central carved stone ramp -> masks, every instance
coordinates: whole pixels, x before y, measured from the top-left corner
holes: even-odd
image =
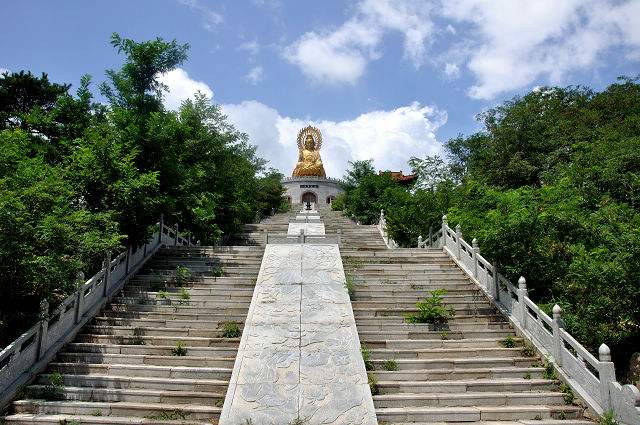
[[[220,421],[221,425],[281,425],[298,424],[373,425],[377,423],[349,298],[344,287],[345,279],[338,244],[328,242],[324,227],[313,210],[295,218],[288,226],[288,235],[277,235],[278,244],[267,244],[239,349]],[[299,243],[305,239],[299,236],[301,230],[313,237],[314,243]]]
[[[371,374],[376,380],[373,397],[379,424],[405,424],[466,423],[504,425],[520,424],[535,425],[588,425],[593,423],[582,419],[582,408],[565,403],[558,381],[545,378],[540,359],[523,350],[523,341],[516,337],[510,325],[484,295],[441,249],[365,249],[346,245],[341,250],[346,275],[353,281],[355,291],[352,306],[362,346],[370,353]],[[447,290],[443,303],[454,310],[454,315],[446,325],[408,324],[405,315],[417,312],[416,303],[440,287]],[[508,336],[516,344],[512,347],[504,342]]]
[[[13,413],[5,418],[7,424],[148,424],[188,424],[192,425],[217,424],[230,378],[240,338],[231,322],[235,322],[241,332],[249,306],[264,249],[260,247],[170,247],[161,249],[112,301],[107,307],[82,329],[73,342],[67,344],[34,383],[25,389],[23,398],[13,403]],[[191,275],[181,289],[173,282],[177,266],[189,268]],[[165,288],[164,280],[169,280],[165,295],[158,292]],[[178,349],[183,343],[184,351]]]

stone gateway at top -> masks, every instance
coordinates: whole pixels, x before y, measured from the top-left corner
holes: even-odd
[[[321,131],[310,125],[298,131],[297,142],[299,152],[297,162],[290,178],[284,178],[283,183],[286,189],[286,196],[291,204],[310,203],[319,207],[330,205],[338,194],[342,192],[338,179],[327,178],[320,152],[323,141]]]

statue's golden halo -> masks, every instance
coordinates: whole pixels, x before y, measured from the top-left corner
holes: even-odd
[[[303,128],[299,131],[297,138],[297,144],[300,150],[304,150],[304,142],[307,136],[307,135],[311,135],[314,142],[314,150],[320,150],[322,143],[322,136],[320,130],[310,125]]]

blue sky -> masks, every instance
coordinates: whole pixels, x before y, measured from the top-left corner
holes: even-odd
[[[479,128],[474,115],[512,96],[525,93],[541,85],[587,85],[600,90],[620,75],[637,75],[640,56],[640,0],[450,0],[446,1],[400,0],[289,0],[206,1],[202,0],[135,0],[85,1],[24,0],[3,2],[0,8],[3,25],[0,29],[0,69],[47,72],[53,81],[77,84],[82,74],[91,74],[96,85],[104,79],[105,68],[117,68],[122,60],[108,43],[112,31],[137,40],[161,37],[191,44],[189,59],[182,68],[162,77],[171,90],[165,102],[172,109],[197,89],[211,95],[238,128],[248,133],[261,155],[286,174],[291,173],[296,157],[295,136],[299,127],[311,123],[320,127],[324,134],[323,156],[329,176],[341,176],[348,160],[374,158],[378,169],[407,169],[406,159],[441,152],[442,143],[461,132],[467,134]]]

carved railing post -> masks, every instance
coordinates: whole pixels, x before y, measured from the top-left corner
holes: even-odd
[[[610,397],[610,382],[616,382],[614,363],[611,360],[611,355],[609,347],[603,343],[599,348],[598,352],[599,356],[598,373],[600,384],[600,388],[601,404],[604,410],[610,410],[613,408]]]
[[[473,268],[474,278],[478,279],[478,259],[477,257],[479,253],[479,249],[478,242],[476,238],[475,237],[472,241],[472,248]]]
[[[553,337],[553,356],[554,360],[558,366],[562,366],[562,339],[560,335],[560,329],[565,327],[561,316],[562,310],[558,304],[555,304],[552,309],[552,313],[553,317],[551,325]]]
[[[175,233],[174,246],[176,246],[178,245],[179,225],[180,224],[176,223],[175,228]]]
[[[428,242],[429,240],[429,246],[430,248],[433,247],[433,229],[431,225],[429,228],[429,237]]]
[[[83,295],[83,291],[84,291],[83,287],[85,282],[85,276],[83,272],[79,271],[76,276],[76,280],[78,289],[76,292],[76,296],[74,316],[74,323],[78,323],[81,316],[81,306]]]
[[[47,341],[46,340],[48,328],[49,304],[47,300],[42,300],[40,304],[39,311],[40,324],[39,328],[37,344],[37,360],[41,359],[45,352],[47,347],[43,344]]]
[[[455,229],[456,233],[456,255],[458,260],[462,259],[461,258],[461,241],[462,235],[461,228],[460,224],[457,224]]]
[[[518,281],[517,298],[518,296],[518,309],[517,316],[523,329],[526,329],[526,306],[525,299],[528,293],[527,292],[526,280],[522,275]]]
[[[422,248],[423,246],[423,242],[422,237],[423,236],[419,235],[418,238],[417,248]]]
[[[103,278],[103,297],[106,297],[108,292],[108,288],[110,283],[111,263],[111,252],[107,250],[105,257],[105,262]]]
[[[164,223],[164,215],[162,214],[160,215],[159,224],[159,229],[158,244],[159,246],[162,242],[162,239]]]
[[[132,250],[131,245],[129,245],[127,251],[126,255],[125,270],[125,275],[126,277],[129,273],[130,269],[130,262],[131,252]]]

